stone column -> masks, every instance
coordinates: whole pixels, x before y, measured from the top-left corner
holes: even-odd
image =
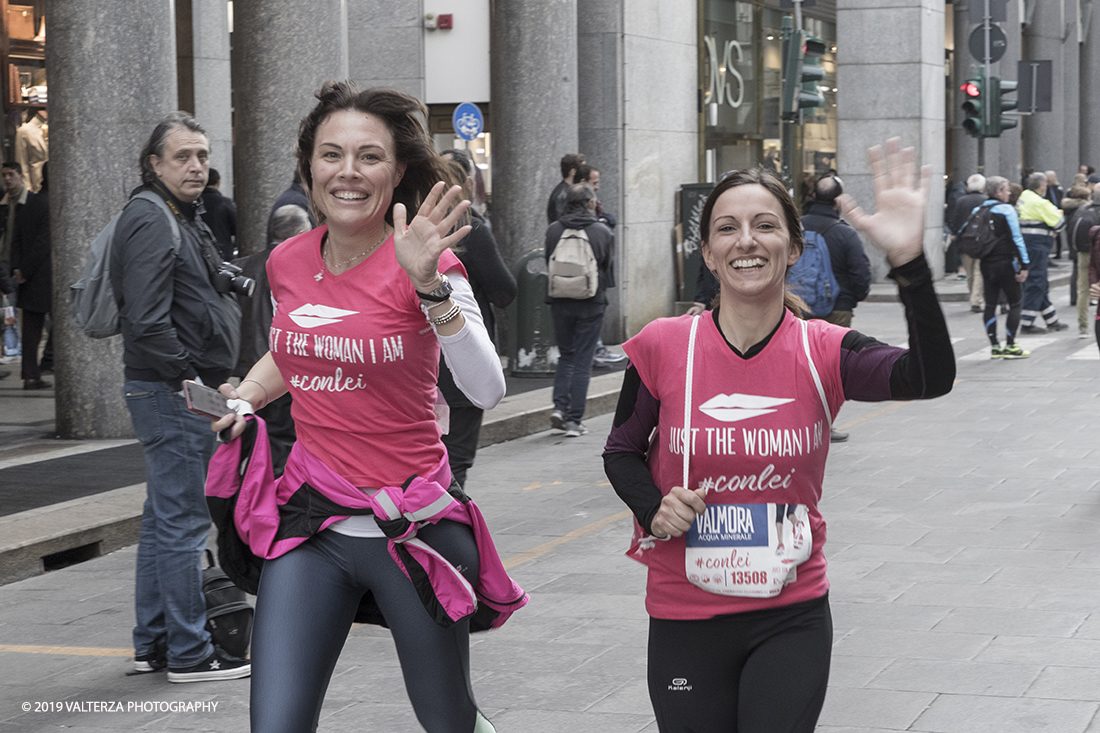
[[[901,137],[901,145],[915,147],[918,161],[932,166],[932,183],[927,210],[924,247],[934,277],[942,277],[944,258],[942,235],[946,130],[943,87],[944,7],[942,0],[898,0],[885,6],[878,0],[837,0],[838,85],[838,169],[848,191],[869,212],[874,206],[873,186],[866,154],[867,146],[893,136]],[[888,269],[884,256],[867,245],[876,281],[883,279]]]
[[[221,178],[220,191],[230,199],[234,196],[232,108],[230,70],[230,38],[228,24],[228,8],[226,0],[191,0],[192,48],[193,52],[192,65],[195,92],[192,110],[193,115],[206,130],[211,146],[211,166],[219,171]]]
[[[609,305],[602,333],[608,343],[617,343],[635,334],[651,320],[671,314],[677,295],[672,259],[676,193],[680,185],[698,181],[698,20],[689,3],[639,2],[625,5],[615,0],[589,0],[578,4],[578,44],[580,149],[601,171],[600,198],[606,208],[618,217],[616,275],[617,287],[608,291]]]
[[[242,255],[264,249],[268,214],[276,198],[291,183],[295,167],[294,149],[299,122],[315,104],[314,93],[326,79],[339,79],[347,77],[347,43],[345,3],[340,0],[318,0],[308,3],[285,0],[250,0],[234,4],[234,26],[232,64],[236,141],[234,148],[235,198],[238,208],[238,249]]]
[[[1063,43],[1067,20],[1065,0],[1046,0],[1035,8],[1030,21],[1023,30],[1024,58],[1032,60],[1052,60],[1052,111],[1036,113],[1025,119],[1023,127],[1023,166],[1040,171],[1051,169],[1058,171],[1060,183],[1065,175],[1062,169],[1071,150],[1075,159],[1078,151],[1076,128],[1071,138],[1066,135],[1067,103],[1066,87],[1067,69],[1065,46],[1070,45],[1076,50],[1076,32],[1072,33],[1066,38],[1073,43]],[[1074,127],[1077,123],[1076,113],[1072,118]],[[1074,173],[1077,165],[1076,160],[1073,164]]]
[[[126,0],[54,0],[50,5],[50,25],[46,57],[50,88],[51,160],[50,165],[51,232],[53,247],[55,371],[57,387],[56,427],[61,437],[69,439],[114,438],[132,436],[131,422],[122,397],[123,370],[121,337],[93,341],[71,325],[68,286],[79,279],[91,240],[125,204],[130,190],[140,184],[138,157],[141,149],[158,121],[178,106],[172,0],[149,0],[137,4]]]
[[[423,100],[425,83],[424,55],[423,0],[348,0],[348,38],[353,39],[348,48],[349,76],[363,88],[382,86],[393,88]]]
[[[1063,61],[1062,85],[1063,93],[1063,136],[1062,156],[1055,161],[1051,167],[1057,172],[1060,184],[1067,192],[1081,162],[1080,155],[1081,144],[1080,137],[1080,112],[1082,105],[1082,97],[1086,95],[1095,97],[1098,90],[1088,90],[1080,85],[1081,75],[1081,45],[1078,40],[1078,31],[1077,0],[1063,0],[1065,15],[1061,52]]]
[[[491,91],[493,123],[493,231],[505,260],[513,264],[526,252],[543,247],[547,223],[545,213],[550,192],[561,179],[559,161],[564,154],[579,151],[578,116],[577,0],[513,0],[493,3],[491,21]]]
[[[1093,2],[1092,7],[1092,16],[1081,51],[1081,76],[1080,137],[1081,143],[1080,162],[1100,169],[1100,95],[1094,92],[1100,88],[1100,4]]]
[[[624,244],[628,223],[623,219],[625,178],[623,101],[624,91],[622,3],[618,0],[586,0],[577,6],[577,24],[578,110],[583,110],[578,116],[579,151],[585,154],[587,162],[600,170],[600,187],[599,196],[602,207],[617,218],[616,240],[617,288],[608,291],[609,302],[603,324],[604,342],[618,343],[623,340],[622,318],[626,286]]]

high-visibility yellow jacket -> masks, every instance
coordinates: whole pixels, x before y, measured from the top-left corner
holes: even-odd
[[[1057,208],[1053,203],[1029,189],[1022,192],[1017,203],[1021,229],[1039,227],[1058,231],[1065,227],[1065,219],[1062,210]]]

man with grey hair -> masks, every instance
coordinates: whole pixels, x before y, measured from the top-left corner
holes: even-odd
[[[206,609],[202,586],[201,560],[211,524],[204,493],[206,467],[215,446],[209,419],[189,412],[181,386],[185,379],[216,386],[227,380],[239,349],[239,308],[222,283],[215,285],[215,271],[222,263],[213,235],[201,218],[200,197],[207,183],[210,147],[203,128],[190,116],[176,112],[157,125],[140,155],[141,184],[118,219],[111,249],[111,283],[118,306],[124,349],[124,392],[136,436],[144,447],[147,483],[136,561],[134,673],[152,673],[167,667],[169,682],[193,682],[241,678],[250,675],[250,662],[232,657],[214,644],[206,627]]]
[[[547,297],[546,302],[550,304],[559,354],[553,390],[554,409],[550,419],[552,429],[565,431],[565,437],[577,437],[589,432],[581,422],[584,413],[594,354],[607,303],[606,289],[614,286],[613,265],[614,235],[609,227],[598,220],[595,212],[597,196],[593,187],[586,182],[569,186],[566,195],[565,208],[559,220],[549,226],[545,240],[545,256],[549,267],[551,256],[566,234],[571,238],[580,236],[579,231],[587,238],[598,269],[598,279],[594,295],[587,298]]]
[[[1027,279],[1024,284],[1021,323],[1021,334],[1040,334],[1050,331],[1061,331],[1069,328],[1059,321],[1056,310],[1049,297],[1048,265],[1054,237],[1065,227],[1065,219],[1062,211],[1045,198],[1047,190],[1047,176],[1039,171],[1028,176],[1025,189],[1018,198],[1017,207],[1021,230],[1030,261]],[[1046,328],[1036,324],[1040,316]]]
[[[966,194],[958,198],[948,217],[949,228],[953,239],[958,237],[973,210],[987,200],[985,191],[987,183],[986,176],[976,173],[966,178]],[[983,312],[984,307],[984,288],[981,270],[976,259],[960,252],[962,265],[967,279],[969,302],[973,313]]]

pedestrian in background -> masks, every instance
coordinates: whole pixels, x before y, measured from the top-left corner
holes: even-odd
[[[948,215],[949,226],[953,238],[957,239],[973,210],[987,200],[986,190],[987,182],[985,176],[976,173],[966,178],[966,193],[958,198]],[[960,252],[961,263],[967,280],[968,294],[971,312],[979,313],[984,311],[984,288],[981,270],[977,259]]]
[[[987,200],[981,206],[990,208],[996,242],[992,250],[979,260],[985,289],[985,308],[983,318],[987,336],[991,343],[991,358],[1020,359],[1029,357],[1030,353],[1015,343],[1021,316],[1021,284],[1027,280],[1030,263],[1029,254],[1022,235],[1016,210],[1008,202],[1010,195],[1010,185],[1006,178],[994,176],[987,180]],[[1006,345],[1001,348],[997,331],[997,305],[1003,297],[1008,307],[1005,328]]]
[[[26,203],[16,215],[12,240],[12,278],[18,286],[17,301],[22,311],[22,366],[23,390],[49,389],[53,384],[42,379],[43,364],[39,361],[39,347],[52,301],[52,274],[48,183],[48,163],[43,163],[39,169],[40,191],[26,195]]]
[[[15,230],[15,222],[26,203],[29,192],[25,185],[21,167],[16,161],[4,161],[0,168],[0,177],[4,190],[4,195],[0,202],[0,260],[10,273],[13,235]],[[21,356],[21,340],[18,316],[12,322],[3,324],[5,363],[11,363]],[[14,292],[9,298],[9,305],[18,309],[18,294]]]
[[[212,643],[206,627],[206,609],[202,586],[201,559],[209,535],[210,517],[204,494],[207,465],[215,445],[207,420],[188,411],[181,386],[185,379],[216,386],[227,378],[238,354],[240,310],[232,296],[217,290],[207,264],[218,257],[216,242],[199,215],[199,198],[206,185],[210,147],[203,127],[188,114],[174,113],[155,126],[139,157],[142,185],[134,194],[117,221],[110,262],[111,285],[116,299],[123,342],[124,392],[136,436],[144,448],[147,478],[135,573],[134,673],[152,673],[168,667],[168,681],[176,683],[236,679],[250,674],[250,662],[233,657]],[[144,191],[157,197],[153,201],[136,195]]]
[[[904,304],[911,350],[889,346],[849,329],[798,316],[803,305],[786,288],[787,271],[799,258],[803,243],[797,210],[780,178],[763,168],[735,173],[718,184],[704,206],[701,228],[704,259],[720,281],[720,305],[710,314],[656,320],[624,345],[631,360],[604,455],[606,474],[637,520],[630,556],[648,565],[646,608],[650,616],[648,666],[650,695],[660,731],[777,731],[807,733],[814,730],[827,690],[833,634],[824,557],[825,525],[818,507],[829,445],[828,428],[844,401],[930,398],[950,391],[955,373],[954,355],[922,245],[930,169],[922,169],[918,188],[912,151],[892,141],[870,153],[878,210],[869,217],[846,195],[841,201],[843,215],[885,254]]]
[[[1091,257],[1091,243],[1089,232],[1093,226],[1100,225],[1100,194],[1089,186],[1086,179],[1086,185],[1074,187],[1063,201],[1063,206],[1067,213],[1067,238],[1075,258],[1073,278],[1071,282],[1071,292],[1074,296],[1071,300],[1077,307],[1078,337],[1083,339],[1090,336],[1088,313],[1090,299],[1088,291],[1088,274]]]
[[[484,218],[472,205],[470,209],[470,232],[453,248],[466,270],[472,290],[488,334],[495,348],[497,344],[496,321],[493,307],[505,308],[514,300],[518,292],[516,280],[504,262],[494,237]],[[472,402],[457,385],[445,359],[440,358],[438,385],[448,405],[448,428],[442,438],[447,449],[449,464],[455,480],[465,489],[467,472],[474,464],[484,412],[482,408]],[[449,151],[454,179],[462,181],[463,196],[471,201],[474,191],[473,164],[463,151]]]
[[[593,361],[608,300],[605,290],[615,286],[613,265],[614,249],[614,235],[609,227],[598,220],[596,213],[596,192],[589,183],[579,183],[568,187],[565,208],[560,219],[548,227],[545,239],[545,257],[549,268],[551,259],[564,236],[569,230],[582,230],[590,246],[598,273],[593,295],[587,298],[553,297],[548,294],[546,300],[550,306],[559,358],[556,366],[553,390],[553,410],[550,417],[551,428],[565,432],[565,437],[578,437],[589,432],[581,421],[584,414]]]
[[[1030,266],[1024,286],[1021,323],[1021,332],[1025,334],[1040,334],[1050,331],[1061,331],[1069,328],[1059,320],[1056,309],[1049,297],[1048,267],[1054,238],[1065,226],[1065,219],[1062,211],[1047,199],[1047,177],[1044,173],[1036,172],[1028,176],[1026,189],[1021,194],[1017,203],[1017,207],[1022,235],[1029,254]],[[1038,325],[1040,318],[1045,325]]]
[[[221,175],[216,169],[210,167],[208,182],[201,197],[205,209],[201,214],[203,220],[211,230],[217,243],[223,260],[230,261],[236,256],[235,238],[236,234],[236,217],[237,211],[235,203],[220,191]]]
[[[585,162],[585,155],[577,153],[571,153],[561,157],[560,166],[562,179],[555,187],[549,196],[547,212],[548,224],[552,224],[558,220],[564,212],[566,201],[566,194],[568,187],[574,184],[574,178],[578,167]]]

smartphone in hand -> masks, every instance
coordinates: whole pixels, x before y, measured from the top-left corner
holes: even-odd
[[[185,380],[182,384],[188,410],[196,414],[216,420],[235,412],[227,405],[227,398],[218,391],[197,383],[191,380]]]

